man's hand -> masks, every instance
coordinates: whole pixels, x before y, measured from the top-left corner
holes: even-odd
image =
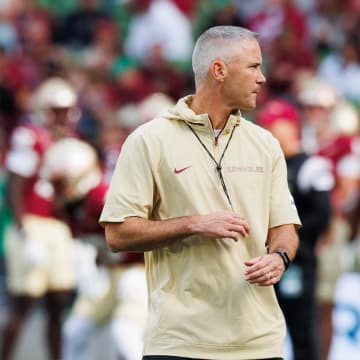
[[[273,254],[268,254],[258,257],[252,259],[245,262],[245,265],[249,267],[245,272],[245,280],[252,284],[256,284],[262,286],[267,286],[276,284],[280,280],[285,268],[282,258],[276,253],[271,253]]]
[[[206,215],[196,216],[193,227],[193,232],[199,234],[203,236],[215,238],[217,237],[230,238],[236,241],[239,240],[239,234],[246,238],[249,235],[250,229],[249,225],[246,219],[242,216],[236,213],[228,211],[223,212],[217,212],[212,214]]]

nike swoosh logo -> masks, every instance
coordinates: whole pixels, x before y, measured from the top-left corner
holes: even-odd
[[[191,167],[192,166],[188,166],[180,169],[174,168],[174,173],[177,174],[181,173]]]

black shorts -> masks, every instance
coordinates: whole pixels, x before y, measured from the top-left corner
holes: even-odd
[[[206,360],[204,359],[198,359],[181,357],[173,356],[152,355],[151,355],[147,356],[145,356],[141,359],[146,360]],[[283,360],[283,358],[282,358],[276,357],[278,358],[272,358],[260,359],[256,359],[259,360]]]

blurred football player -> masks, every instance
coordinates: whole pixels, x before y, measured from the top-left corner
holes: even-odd
[[[308,155],[303,152],[301,144],[301,128],[299,111],[294,105],[287,101],[280,99],[272,99],[263,105],[257,116],[257,122],[272,132],[279,141],[284,153],[287,166],[289,187],[292,194],[302,222],[302,226],[298,231],[300,242],[297,254],[293,262],[277,285],[276,290],[280,305],[284,313],[292,341],[294,356],[294,360],[319,360],[317,321],[316,323],[316,291],[317,266],[316,245],[329,226],[331,212],[330,195],[334,185],[331,163],[328,159],[318,156]]]
[[[351,226],[344,211],[344,204],[357,197],[353,197],[354,180],[346,174],[356,171],[357,162],[349,159],[357,159],[360,126],[358,113],[355,106],[340,97],[333,86],[318,77],[310,75],[302,78],[297,87],[297,98],[303,110],[302,142],[306,153],[319,155],[330,160],[332,164],[332,169],[335,179],[335,185],[331,195],[331,203],[333,210],[333,214],[329,231],[317,245],[318,261],[318,280],[317,291],[320,332],[321,336],[320,340],[322,359],[327,359],[333,332],[333,312],[334,294],[337,281],[348,265],[343,256],[350,236]]]
[[[7,275],[7,284],[11,297],[11,310],[4,329],[1,356],[3,360],[9,359],[21,329],[30,310],[38,299],[43,298],[47,314],[47,341],[51,359],[60,359],[61,341],[61,317],[63,309],[68,303],[75,284],[75,276],[72,258],[72,237],[70,229],[65,223],[56,218],[54,211],[54,192],[50,183],[40,178],[40,171],[45,151],[58,138],[73,135],[76,122],[76,113],[77,95],[72,86],[63,78],[48,78],[34,92],[31,101],[32,107],[28,117],[13,130],[10,140],[10,147],[5,160],[5,165],[9,175],[8,195],[14,222],[7,234],[5,240]]]
[[[115,254],[108,251],[104,237],[104,231],[97,222],[102,209],[108,185],[96,151],[90,144],[80,140],[68,138],[60,140],[51,146],[46,153],[42,173],[45,178],[51,181],[55,189],[58,214],[69,224],[76,239],[75,257],[77,277],[77,295],[71,311],[65,322],[63,330],[63,360],[84,360],[89,358],[89,348],[92,336],[100,326],[109,323],[112,336],[111,340],[123,360],[135,360],[141,358],[143,330],[147,309],[147,298],[143,257],[143,253],[133,253]]]

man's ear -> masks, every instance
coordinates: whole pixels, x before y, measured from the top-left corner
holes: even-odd
[[[226,65],[223,61],[219,60],[214,60],[211,65],[210,67],[210,71],[213,78],[214,79],[219,82],[223,82],[225,79],[228,73]]]

